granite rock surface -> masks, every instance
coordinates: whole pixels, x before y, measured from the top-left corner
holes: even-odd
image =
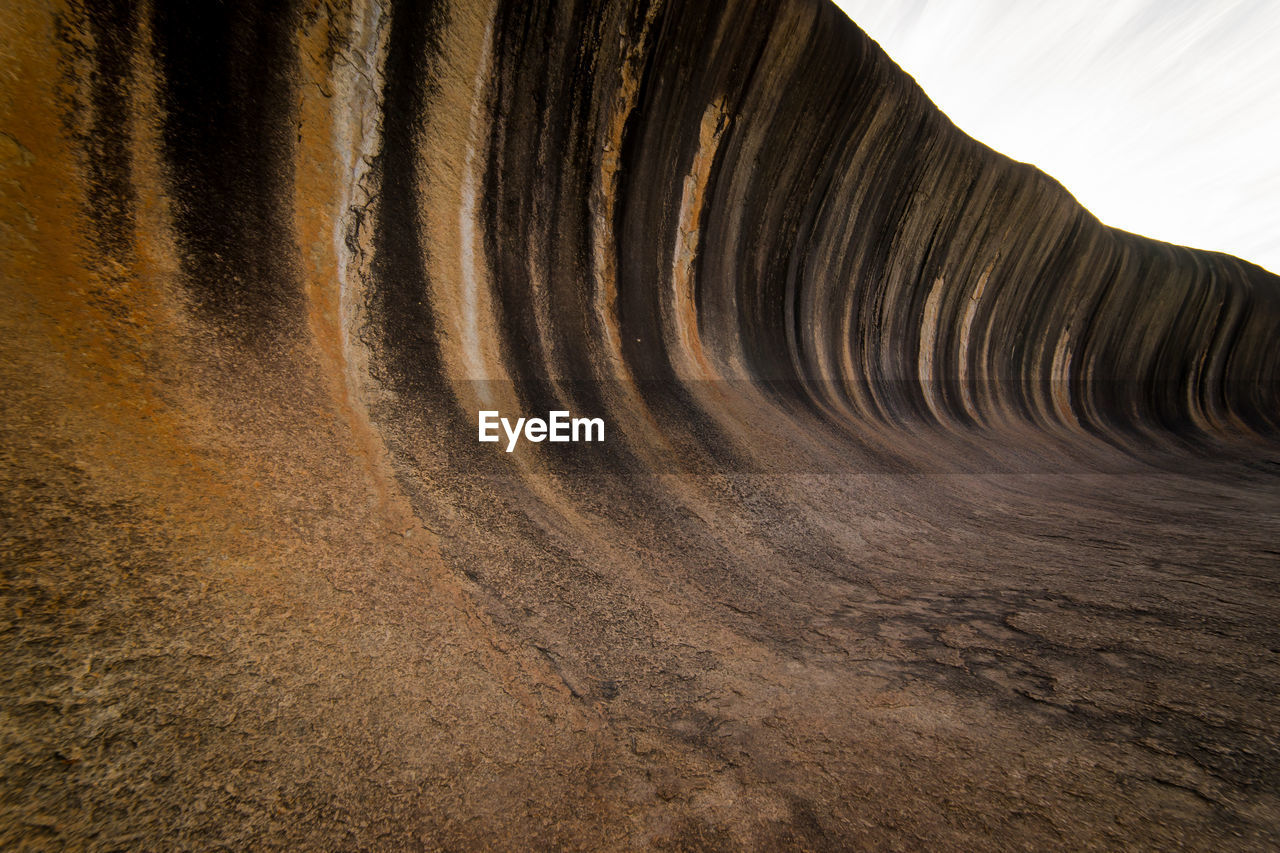
[[[789,849],[1269,849],[1280,842],[1280,278],[1245,262],[1107,229],[1049,177],[970,140],[837,8],[818,0],[599,2],[18,2],[0,9],[0,395],[0,662],[0,848],[36,850]],[[523,417],[561,410],[605,420],[604,443],[501,447],[476,441],[478,410]]]

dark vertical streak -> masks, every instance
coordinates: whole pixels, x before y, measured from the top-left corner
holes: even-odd
[[[93,118],[89,137],[85,140],[89,172],[89,198],[99,252],[121,262],[127,257],[132,235],[134,197],[129,150],[129,120],[131,105],[131,74],[130,63],[136,25],[134,4],[126,0],[102,0],[90,4],[87,12],[95,50],[92,92]]]
[[[164,142],[186,285],[199,308],[235,336],[255,341],[288,334],[300,320],[301,297],[290,218],[296,74],[295,16],[291,5],[247,0],[243,2],[156,3],[153,26],[165,108]]]
[[[370,297],[376,332],[387,356],[386,379],[401,392],[419,393],[443,387],[441,361],[436,336],[436,322],[428,305],[428,282],[425,270],[426,249],[422,242],[426,214],[418,200],[419,165],[418,134],[428,108],[430,62],[439,50],[437,42],[443,23],[443,12],[436,3],[397,3],[393,9],[387,51],[383,97],[382,144],[375,169],[379,193],[374,228],[373,278]]]

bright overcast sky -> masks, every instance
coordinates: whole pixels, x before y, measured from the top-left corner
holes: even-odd
[[[1106,224],[1169,242],[1227,252],[1280,273],[1280,0],[835,0],[965,132],[1009,157],[1034,164],[1057,179]]]

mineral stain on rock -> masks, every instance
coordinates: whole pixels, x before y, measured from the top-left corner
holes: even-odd
[[[179,4],[94,2],[7,4],[0,109],[0,474],[1,846],[7,849],[1265,849],[1280,843],[1280,478],[1280,279],[1249,263],[1106,229],[1050,178],[965,138],[867,37],[827,2],[382,2]],[[601,418],[605,442],[477,442],[478,411]]]

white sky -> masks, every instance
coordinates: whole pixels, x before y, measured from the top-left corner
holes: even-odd
[[[1106,224],[1165,241],[1230,253],[1280,273],[1280,0],[835,0],[884,49],[964,132],[1010,157],[1033,164],[1053,176]]]

